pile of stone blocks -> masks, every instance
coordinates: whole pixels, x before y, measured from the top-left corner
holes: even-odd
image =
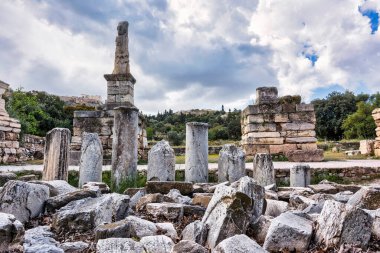
[[[21,131],[21,125],[18,120],[10,117],[5,108],[5,102],[2,96],[8,89],[9,84],[0,81],[0,163],[12,163],[26,160],[27,159],[24,148],[20,148],[19,141],[19,134]]]
[[[375,140],[374,147],[374,152],[375,156],[380,157],[380,108],[376,108],[372,113],[372,115],[376,124],[376,136],[377,136]]]
[[[261,87],[256,89],[256,104],[250,105],[243,110],[241,119],[242,133],[242,145],[247,155],[254,155],[258,153],[283,154],[287,156],[290,161],[301,162],[306,162],[319,161],[323,160],[323,150],[317,149],[315,127],[316,119],[313,105],[309,104],[301,103],[299,96],[292,96],[278,97],[278,92],[276,87]]]

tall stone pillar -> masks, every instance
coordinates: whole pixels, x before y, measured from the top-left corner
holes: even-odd
[[[253,165],[253,177],[257,182],[260,185],[264,187],[268,185],[275,184],[274,168],[272,160],[270,154],[263,153],[259,153],[255,155]]]
[[[138,130],[138,109],[132,105],[128,107],[124,106],[122,107],[118,107],[114,109],[114,124],[112,148],[112,170],[111,179],[112,177],[111,185],[112,189],[119,192],[124,190],[128,187],[135,186],[137,175],[137,165],[138,159],[137,152],[138,144],[137,140]]]
[[[293,166],[290,170],[290,186],[293,187],[305,187],[309,185],[310,185],[311,175],[310,166],[305,164],[300,164]]]
[[[164,140],[162,140],[152,147],[148,153],[148,157],[147,180],[150,181],[175,181],[175,157],[174,150],[170,146],[168,142]]]
[[[234,182],[245,176],[245,154],[243,150],[235,145],[231,144],[225,144],[219,153],[218,168],[218,181],[221,182],[229,181],[230,182]]]
[[[81,188],[85,183],[90,182],[102,182],[102,174],[103,154],[103,150],[101,142],[99,137],[97,133],[88,133],[84,132],[82,136],[82,140],[81,155],[79,169],[79,187]]]
[[[185,167],[185,181],[189,182],[202,183],[208,182],[208,123],[191,122],[186,124],[186,144]]]
[[[65,128],[55,128],[47,133],[46,137],[44,157],[44,167],[43,171],[42,180],[63,180],[68,181],[69,150],[71,135],[70,130]]]

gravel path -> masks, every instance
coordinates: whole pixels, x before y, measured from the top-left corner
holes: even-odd
[[[363,167],[380,168],[380,160],[348,160],[344,161],[339,161],[317,162],[313,162],[307,163],[310,167],[315,169],[322,168],[342,168]],[[0,172],[13,172],[29,170],[32,171],[43,171],[43,165],[5,165],[0,167]],[[275,169],[289,169],[294,165],[299,163],[287,162],[274,162]],[[176,170],[185,170],[185,165],[183,164],[176,164]],[[210,163],[209,166],[210,169],[217,169],[217,163]],[[147,170],[147,165],[138,165],[138,170]],[[80,166],[70,166],[68,170],[78,170]],[[111,165],[103,166],[103,170],[111,170]],[[246,168],[252,168],[254,164],[250,163],[246,163]]]

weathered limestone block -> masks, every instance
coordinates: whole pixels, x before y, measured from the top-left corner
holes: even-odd
[[[39,226],[25,231],[24,244],[23,243],[25,253],[45,252],[60,253],[64,253],[64,250],[59,247],[59,242],[58,242],[54,239],[54,235],[51,231],[49,226]]]
[[[96,248],[96,252],[100,253],[119,252],[129,252],[140,253],[144,253],[146,252],[144,248],[141,243],[134,240],[130,238],[107,238],[109,239],[99,240],[97,243]]]
[[[292,150],[285,153],[286,156],[290,162],[318,162],[323,161],[324,158],[322,149],[317,149],[315,150]]]
[[[189,195],[193,193],[193,184],[189,182],[182,182],[178,181],[170,182],[150,181],[149,180],[146,184],[146,189],[147,193],[156,193],[167,194],[169,193],[171,189],[175,189],[179,190],[182,195]]]
[[[102,182],[86,182],[82,187],[83,190],[87,190],[96,192],[100,191],[100,193],[105,194],[110,193],[111,191],[109,187],[106,183]]]
[[[148,214],[155,218],[163,218],[170,220],[181,220],[184,214],[184,206],[183,204],[162,202],[164,203],[148,203],[146,206],[146,210]]]
[[[129,225],[130,226],[130,230],[129,231],[132,238],[134,237],[140,239],[146,236],[150,236],[155,235],[158,233],[158,229],[156,225],[153,222],[146,220],[140,218],[135,216],[128,216],[125,220]]]
[[[114,193],[110,194],[107,194],[97,198],[89,198],[73,201],[60,209],[53,215],[52,227],[59,233],[63,231],[69,234],[75,232],[83,232],[94,229],[97,226],[104,223],[109,223],[114,220],[117,221],[123,219],[128,214],[129,202],[129,196]]]
[[[65,253],[73,253],[84,252],[88,247],[89,249],[89,244],[81,241],[77,241],[75,242],[67,242],[61,243],[60,248],[62,248],[63,249]]]
[[[95,240],[97,241],[101,239],[114,238],[127,238],[131,237],[131,223],[126,220],[120,220],[122,221],[117,221],[112,223],[102,224],[96,227],[94,232],[95,234]]]
[[[69,152],[69,147],[71,136],[70,130],[65,128],[55,128],[46,134],[46,139],[44,155],[44,167],[43,172],[42,179],[47,181],[52,180],[63,180],[67,181],[68,179]]]
[[[272,220],[272,221],[267,234],[263,248],[271,252],[277,252],[286,249],[290,251],[303,252],[307,250],[311,240],[313,229],[312,222],[308,220],[298,216],[292,213],[284,213]]]
[[[316,117],[314,112],[313,111],[311,112],[305,112],[289,113],[289,121],[294,122],[306,122],[315,124],[316,120]]]
[[[250,226],[253,232],[253,239],[258,243],[262,245],[264,244],[269,228],[271,224],[272,218],[269,216],[261,215],[257,221]]]
[[[127,186],[133,186],[136,184],[137,170],[137,151],[138,145],[137,141],[138,129],[138,109],[132,106],[130,107],[118,107],[114,109],[114,131],[112,147],[112,164],[111,183],[111,187],[116,191],[124,190]]]
[[[244,123],[247,124],[252,124],[252,123],[256,124],[260,123],[264,123],[264,116],[262,114],[259,114],[255,115],[248,115],[246,118]]]
[[[72,192],[79,190],[78,189],[72,186],[66,181],[62,180],[58,180],[44,181],[34,180],[36,181],[31,181],[28,183],[43,185],[49,187],[50,197],[54,197],[59,195],[66,194]]]
[[[173,224],[169,222],[164,222],[162,223],[156,223],[157,231],[159,231],[159,234],[161,234],[165,235],[169,237],[174,241],[176,241],[179,239],[178,236],[177,232]]]
[[[204,182],[204,183],[208,182],[208,124],[195,122],[191,122],[186,124],[186,141],[185,176],[185,181],[190,182],[194,182],[199,183]]]
[[[380,209],[376,209],[378,210],[363,210],[365,211],[371,216],[372,220],[372,225],[371,232],[375,239],[380,240]]]
[[[79,187],[81,188],[85,183],[90,182],[102,182],[102,176],[103,154],[103,149],[99,137],[97,133],[88,133],[84,132],[82,137],[83,139],[81,151],[81,156],[79,168]]]
[[[192,200],[191,198],[187,196],[183,196],[180,192],[180,191],[176,189],[171,189],[169,193],[165,195],[165,197],[171,199],[174,203],[185,204],[190,204]]]
[[[290,187],[305,187],[309,185],[310,185],[311,174],[311,170],[309,165],[306,165],[300,164],[298,165],[294,165],[290,170]]]
[[[9,213],[14,215],[16,219],[23,223],[28,222],[31,218],[35,218],[43,212],[44,202],[48,199],[49,195],[49,188],[46,186],[34,184],[18,181],[8,181],[4,186],[0,193],[0,212]]]
[[[270,154],[259,153],[255,155],[255,156],[253,164],[253,177],[257,182],[259,185],[264,186],[270,185],[272,184],[276,184],[275,179],[274,172],[274,168]]]
[[[276,132],[276,124],[274,123],[267,123],[257,124],[253,123],[245,126],[243,133],[258,132]]]
[[[211,199],[213,194],[211,193],[195,193],[193,194],[192,203],[194,205],[199,205],[203,207],[207,208],[208,205]]]
[[[236,252],[255,253],[263,253],[268,252],[265,250],[258,244],[247,236],[243,234],[238,234],[240,235],[235,235],[222,241],[212,250],[212,253],[229,253]]]
[[[48,199],[46,201],[45,207],[48,212],[53,212],[58,209],[64,206],[73,201],[91,197],[91,198],[95,198],[99,196],[98,195],[97,192],[92,191],[88,190],[79,190],[77,191],[59,195]]]
[[[182,232],[181,236],[183,240],[187,240],[192,241],[201,245],[205,245],[207,239],[209,227],[200,221],[197,220],[187,225]]]
[[[360,140],[360,145],[359,149],[361,154],[364,155],[373,155],[374,153],[374,146],[375,140],[362,140],[361,142]]]
[[[147,181],[175,181],[175,157],[174,150],[170,146],[168,142],[164,140],[162,140],[152,147],[148,154]]]
[[[292,123],[287,123],[281,124],[281,130],[284,131],[297,131],[314,130],[315,128],[315,124],[310,123],[298,122],[290,122]]]
[[[268,216],[276,217],[287,211],[288,209],[289,204],[288,203],[284,201],[267,199],[266,202],[266,206],[265,215]]]
[[[0,213],[0,252],[4,252],[20,249],[22,241],[23,241],[24,233],[24,227],[22,223],[16,219],[14,215],[6,213]]]
[[[174,245],[175,245],[171,238],[168,237],[164,235],[157,235],[155,236],[149,236],[143,237],[140,241],[144,248],[147,252],[156,253],[170,253]]]
[[[176,244],[172,249],[171,253],[181,253],[185,252],[190,253],[208,253],[209,251],[205,248],[199,244],[195,242],[187,240],[182,240]]]
[[[318,140],[314,137],[297,137],[295,138],[286,138],[285,141],[287,143],[314,143]]]
[[[297,104],[296,107],[296,111],[299,112],[313,112],[314,110],[314,105],[312,104],[305,104],[301,103],[303,104]]]
[[[260,87],[256,89],[256,104],[266,104],[277,103],[278,101],[278,92],[276,87]]]
[[[336,194],[339,190],[332,184],[324,183],[318,183],[320,184],[312,185],[308,185],[308,187],[314,191],[316,193]]]
[[[271,138],[254,138],[246,136],[245,137],[247,143],[256,144],[276,145],[279,145],[284,143],[284,139],[283,137]],[[244,141],[244,138],[243,139]]]
[[[245,136],[252,138],[277,138],[281,137],[279,132],[252,132],[250,133],[249,133]]]
[[[316,201],[315,201],[311,199],[300,195],[294,194],[293,193],[290,197],[289,202],[289,207],[293,208],[297,210],[303,210],[310,206],[311,205],[317,204]]]
[[[274,122],[277,123],[285,123],[289,121],[289,117],[287,113],[278,113],[274,115],[274,119],[273,120],[269,120]]]
[[[252,205],[252,199],[247,195],[231,187],[221,185],[216,188],[214,195],[209,204],[205,214],[203,217],[202,222],[209,227],[206,243],[206,247],[213,249],[217,244],[223,240],[236,234],[240,234],[245,233],[251,219]]]
[[[238,180],[245,175],[245,154],[243,150],[232,144],[228,144],[223,146],[223,147],[219,153],[218,170],[218,182],[222,182],[226,181],[233,182]]]
[[[371,210],[375,210],[380,208],[380,187],[363,187],[358,191],[348,200],[347,204],[355,206],[359,208],[367,209]]]
[[[15,173],[9,172],[0,172],[0,187],[4,186],[5,183],[11,180],[16,180],[17,176]]]
[[[315,237],[316,241],[320,243],[324,243],[327,247],[338,247],[345,243],[357,245],[363,248],[366,248],[370,239],[371,233],[372,220],[369,214],[362,210],[356,207],[331,200],[326,200],[321,213],[318,219],[318,224]]]

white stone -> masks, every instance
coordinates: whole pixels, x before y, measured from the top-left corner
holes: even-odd
[[[168,194],[164,195],[174,201],[175,203],[184,204],[191,204],[192,200],[191,198],[187,196],[183,196],[180,192],[179,190],[175,189],[171,189]]]
[[[226,239],[219,243],[212,251],[212,253],[231,253],[235,252],[254,253],[263,253],[268,252],[261,247],[261,246],[244,234],[239,234]]]
[[[186,124],[186,144],[185,167],[185,181],[189,182],[202,183],[208,183],[208,124],[195,122],[191,122]]]
[[[266,206],[265,215],[269,216],[276,217],[280,215],[288,210],[288,203],[284,201],[267,199],[266,201],[267,205]]]
[[[9,250],[20,248],[22,242],[24,237],[24,227],[21,222],[16,219],[14,215],[6,213],[0,213],[0,252],[5,252]]]
[[[165,217],[166,219],[173,220],[178,220],[182,219],[184,210],[183,209],[183,204],[172,203],[168,203],[165,202],[161,203],[149,203],[146,205],[146,209],[147,213],[156,218]]]
[[[172,223],[168,222],[163,222],[165,223],[156,223],[157,230],[161,233],[169,237],[174,241],[177,241],[178,237],[178,236],[177,232]]]
[[[207,241],[208,231],[208,226],[203,223],[200,221],[194,221],[186,226],[183,230],[181,235],[182,239],[183,240],[187,240],[195,242],[201,245],[205,245],[206,239]]]
[[[299,164],[298,165],[294,165],[290,170],[290,187],[305,187],[309,185],[310,185],[311,174],[310,171],[310,167],[309,165]]]
[[[57,242],[54,238],[54,234],[50,231],[50,227],[48,226],[41,226],[31,229],[27,230],[25,233],[25,238],[23,246],[24,246],[24,252],[27,253],[43,252],[56,253],[64,253],[64,250],[59,247],[59,242]]]
[[[253,177],[259,185],[266,187],[267,185],[276,184],[275,180],[273,163],[270,154],[261,153],[257,153],[254,158],[253,167]]]
[[[98,253],[111,253],[109,252],[116,253],[132,252],[135,253],[146,253],[145,249],[144,248],[140,242],[137,242],[132,239],[128,238],[107,238],[109,239],[100,240],[97,242],[96,249]]]
[[[171,238],[168,237],[164,235],[158,235],[154,236],[149,236],[143,237],[140,241],[140,242],[148,253],[170,253],[174,245],[174,243]]]
[[[175,157],[174,150],[170,146],[168,142],[164,140],[162,140],[152,147],[148,154],[147,181],[175,181]]]
[[[239,180],[241,177],[245,176],[246,171],[245,170],[245,154],[243,150],[239,148],[232,144],[225,144],[219,153],[218,168],[218,181],[221,182],[227,181],[232,182]]]
[[[102,176],[103,154],[103,150],[101,142],[97,133],[88,133],[84,132],[83,135],[83,140],[81,150],[81,155],[79,169],[79,187],[81,188],[85,183],[90,182],[102,182]]]

